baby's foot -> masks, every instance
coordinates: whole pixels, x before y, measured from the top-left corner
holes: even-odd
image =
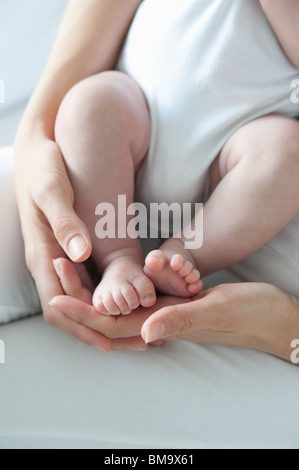
[[[155,250],[149,253],[145,261],[144,272],[153,282],[156,288],[162,292],[169,295],[174,295],[182,297],[190,297],[198,293],[202,288],[202,283],[200,280],[200,274],[198,270],[194,268],[194,262],[190,254],[184,247],[181,241],[178,239],[171,238],[162,245],[160,250]]]
[[[122,254],[122,255],[113,259],[108,265],[105,270],[101,281],[95,291],[93,298],[93,304],[100,313],[113,315],[124,314],[128,314],[141,305],[144,307],[149,307],[154,305],[156,301],[155,287],[152,282],[143,271],[142,265],[138,262],[136,258]]]

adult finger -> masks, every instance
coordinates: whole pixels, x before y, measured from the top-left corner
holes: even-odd
[[[42,263],[38,263],[36,267],[34,276],[36,280],[37,289],[40,296],[43,309],[43,314],[46,322],[52,326],[62,330],[86,344],[93,346],[105,352],[109,352],[111,349],[111,344],[110,340],[95,330],[91,329],[80,323],[78,323],[54,308],[49,304],[50,300],[53,296],[62,295],[63,293],[61,286],[51,262],[43,261]]]
[[[52,307],[58,310],[77,323],[99,332],[110,339],[125,338],[130,338],[136,336],[140,336],[140,332],[142,325],[149,315],[145,309],[140,313],[133,312],[129,315],[125,316],[109,316],[100,314],[93,306],[73,297],[62,295],[52,298],[50,303]]]
[[[194,299],[189,299],[189,302],[165,307],[155,313],[146,320],[141,330],[141,334],[146,343],[161,339],[171,338],[176,339],[188,334],[190,339],[196,332],[201,331],[226,332],[236,328],[235,318],[230,308],[230,292],[224,289],[211,289],[200,294]]]
[[[50,158],[45,158],[42,163],[43,178],[37,181],[32,194],[34,201],[47,218],[55,236],[60,245],[72,261],[79,262],[84,261],[90,257],[92,246],[90,236],[87,228],[75,212],[73,207],[74,201],[74,195],[61,154],[55,146]]]
[[[51,300],[52,307],[77,323],[99,332],[112,341],[113,345],[112,349],[146,349],[146,345],[140,334],[142,326],[148,317],[154,313],[159,307],[174,302],[173,298],[165,296],[158,299],[157,306],[146,308],[141,307],[135,310],[129,315],[110,316],[102,315],[92,306],[70,296],[60,295]],[[152,342],[154,346],[159,346],[163,345],[163,341]]]
[[[78,299],[90,305],[92,304],[92,297],[93,287],[90,289],[86,287],[87,283],[92,285],[92,280],[91,280],[85,267],[82,263],[78,264],[72,262],[64,258],[60,258],[53,261],[54,267],[58,277],[59,277],[61,285],[65,294]]]
[[[90,331],[96,332],[109,341],[109,350],[129,350],[127,349],[142,351],[146,350],[147,346],[140,335],[140,330],[146,316],[137,317],[139,316],[132,314],[129,316],[109,316],[101,315],[93,306],[73,297],[64,295],[55,297],[49,303],[56,315],[61,315],[66,318],[75,325],[79,325]],[[82,335],[82,329],[77,331]],[[70,322],[67,326],[69,329]],[[60,320],[60,328],[62,324]],[[106,348],[108,343],[105,343]],[[75,335],[77,335],[75,330]]]
[[[53,236],[51,229],[41,222],[41,220],[32,218],[32,224],[33,230],[31,234],[31,240],[27,239],[26,251],[27,255],[27,263],[31,273],[35,281],[45,320],[48,324],[61,329],[85,343],[91,345],[95,346],[102,350],[107,351],[111,351],[111,342],[99,333],[88,328],[73,321],[68,317],[53,309],[49,304],[50,299],[64,293],[60,282],[53,265],[53,260],[63,256],[63,251]],[[26,228],[25,232],[28,238],[28,233]]]

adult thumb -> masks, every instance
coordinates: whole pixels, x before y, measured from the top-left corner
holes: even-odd
[[[187,333],[189,338],[191,333],[200,330],[215,330],[224,331],[232,327],[230,315],[227,314],[230,312],[229,290],[220,286],[217,288],[212,288],[202,291],[194,297],[183,302],[162,308],[149,317],[142,326],[141,335],[145,342],[148,343],[161,339],[167,339],[167,337],[173,337],[182,336]]]
[[[189,302],[165,307],[156,312],[147,319],[143,325],[141,331],[141,336],[147,344],[160,339],[167,339],[167,337],[180,335],[195,328],[196,324],[198,309],[194,308],[193,302]]]
[[[85,225],[76,214],[72,208],[64,208],[60,215],[56,215],[53,219],[48,218],[55,236],[60,245],[71,260],[75,262],[81,262],[85,261],[90,257],[92,249],[92,245],[88,231]]]
[[[89,232],[86,226],[76,213],[73,207],[73,199],[71,185],[63,184],[65,185],[56,185],[48,193],[48,197],[39,199],[38,204],[40,208],[45,215],[59,244],[70,259],[75,262],[82,262],[87,260],[91,254],[92,248],[92,244]]]

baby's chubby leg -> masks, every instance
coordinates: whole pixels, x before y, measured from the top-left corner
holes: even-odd
[[[126,314],[141,305],[146,307],[154,305],[156,299],[154,285],[143,271],[143,253],[139,241],[128,236],[118,239],[118,212],[115,210],[115,221],[116,235],[111,238],[100,238],[95,229],[98,219],[95,213],[97,206],[102,203],[108,203],[116,209],[119,195],[126,196],[127,207],[134,202],[134,182],[135,176],[147,152],[150,138],[150,119],[145,98],[137,85],[127,75],[112,71],[102,73],[84,80],[75,86],[67,95],[62,103],[57,116],[55,137],[64,157],[69,176],[74,190],[74,205],[76,212],[89,228],[93,244],[92,257],[103,277],[93,296],[93,304],[101,313]],[[126,213],[120,222],[127,225],[130,219]],[[80,254],[80,245],[78,245],[78,258]]]
[[[210,177],[211,194],[203,210],[203,244],[201,248],[188,250],[188,254],[204,276],[238,262],[260,248],[278,233],[295,216],[299,209],[298,187],[299,175],[299,123],[293,119],[277,115],[270,115],[251,122],[238,130],[229,140],[211,166]],[[184,245],[188,240],[182,231],[178,239],[166,241],[159,252],[150,253],[146,261],[146,273],[155,281],[156,285],[163,284],[163,266],[160,273],[151,268],[155,261],[153,256],[165,258],[165,253],[173,251],[174,242],[184,250]],[[199,225],[193,222],[193,227]]]
[[[299,122],[289,117],[273,114],[258,119],[247,124],[235,132],[225,145],[220,154],[213,164],[210,171],[211,189],[211,195],[204,208],[203,221],[203,248],[193,253],[195,257],[205,275],[236,263],[258,250],[282,230],[296,214],[299,209],[298,187],[299,175]]]

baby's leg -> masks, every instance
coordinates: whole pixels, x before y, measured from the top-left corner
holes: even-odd
[[[299,177],[299,123],[292,119],[276,115],[271,115],[252,122],[237,131],[229,140],[211,167],[211,195],[203,210],[203,244],[201,248],[187,251],[204,276],[238,262],[260,248],[280,231],[295,215],[299,209],[298,185]],[[146,272],[160,289],[165,289],[170,277],[164,273],[169,271],[172,256],[177,252],[184,253],[184,244],[187,240],[182,232],[180,239],[170,239],[163,244],[160,251],[151,252],[146,261]],[[156,270],[158,264],[156,260],[159,256],[165,259]]]
[[[115,211],[115,224],[116,233],[114,238],[97,239],[95,228],[99,218],[95,214],[96,207],[101,203],[108,203],[116,209],[119,195],[126,196],[126,208],[133,203],[134,189],[134,177],[148,149],[150,136],[150,120],[145,98],[136,84],[128,77],[118,72],[105,72],[89,78],[76,85],[67,95],[61,105],[56,122],[56,139],[62,151],[73,188],[75,199],[74,204],[76,212],[89,228],[93,244],[92,257],[103,276],[102,280],[94,294],[94,303],[97,309],[103,313],[129,313],[140,305],[148,307],[155,303],[155,290],[153,284],[143,271],[143,255],[139,240],[127,237],[118,239],[118,210]],[[129,218],[125,212],[121,224],[129,223]]]

